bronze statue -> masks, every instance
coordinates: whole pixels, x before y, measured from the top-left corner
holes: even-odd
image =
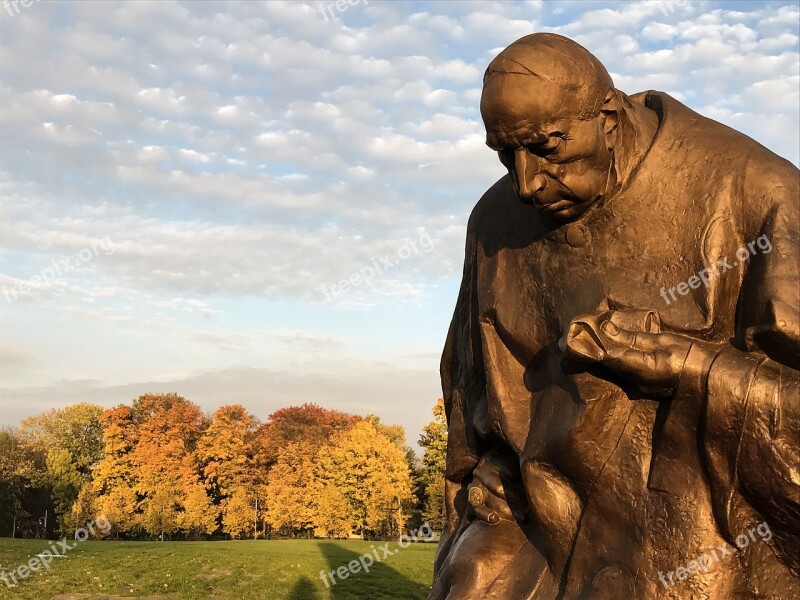
[[[629,599],[676,598],[715,600],[800,597],[800,223],[797,168],[748,137],[696,113],[663,92],[648,91],[629,96],[615,88],[604,66],[583,47],[560,35],[537,33],[518,40],[497,56],[485,73],[481,107],[488,143],[510,172],[484,194],[469,219],[463,280],[443,356],[441,369],[449,427],[446,486],[447,522],[437,556],[431,600]]]

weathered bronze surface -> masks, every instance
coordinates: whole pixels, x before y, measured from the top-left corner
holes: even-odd
[[[661,91],[628,95],[616,89],[601,62],[567,37],[539,33],[522,38],[502,52],[486,70],[481,106],[489,144],[509,171],[481,197],[469,220],[463,280],[443,357],[441,370],[449,424],[446,494],[448,520],[437,557],[431,600],[514,599],[800,598],[800,200],[797,168],[746,136],[698,114]]]

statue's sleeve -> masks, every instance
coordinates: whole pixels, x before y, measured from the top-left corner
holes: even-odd
[[[762,243],[760,252],[751,256],[740,295],[738,310],[739,349],[729,345],[717,355],[708,373],[704,431],[704,452],[711,482],[715,513],[729,540],[741,533],[733,517],[738,499],[742,498],[773,526],[776,543],[788,564],[800,569],[800,370],[800,275],[798,271],[800,258],[799,219],[797,207],[797,186],[790,185],[776,190],[760,232]]]
[[[466,252],[462,282],[441,361],[441,376],[448,427],[447,453],[445,483],[445,504],[446,520],[437,556],[437,571],[440,559],[446,557],[460,523],[465,518],[467,503],[462,491],[465,480],[470,477],[479,460],[475,446],[475,434],[471,422],[470,411],[477,403],[480,390],[485,388],[485,383],[481,384],[482,370],[481,348],[477,322],[476,283],[475,279],[477,244],[471,219],[467,234]]]

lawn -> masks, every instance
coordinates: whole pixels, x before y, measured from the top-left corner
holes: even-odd
[[[435,544],[415,543],[401,549],[396,542],[388,544],[391,556],[383,558],[382,542],[303,540],[271,541],[191,542],[83,542],[67,553],[67,557],[53,560],[49,570],[43,570],[10,589],[0,579],[0,598],[63,600],[118,600],[122,598],[225,600],[253,599],[264,600],[410,600],[426,598],[430,585]],[[50,546],[44,541],[0,539],[0,574],[13,571]],[[320,571],[332,571],[374,551],[383,560],[375,562],[366,574],[363,569],[328,587],[321,580]]]

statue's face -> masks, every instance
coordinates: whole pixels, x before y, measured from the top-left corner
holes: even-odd
[[[589,120],[575,119],[578,108],[570,104],[571,100],[562,89],[536,76],[501,73],[491,78],[484,87],[481,102],[481,110],[487,133],[487,145],[498,152],[501,162],[509,171],[520,199],[559,220],[569,220],[579,215],[603,196],[607,187],[613,185],[612,153],[607,144],[604,132],[605,117],[602,113]]]

